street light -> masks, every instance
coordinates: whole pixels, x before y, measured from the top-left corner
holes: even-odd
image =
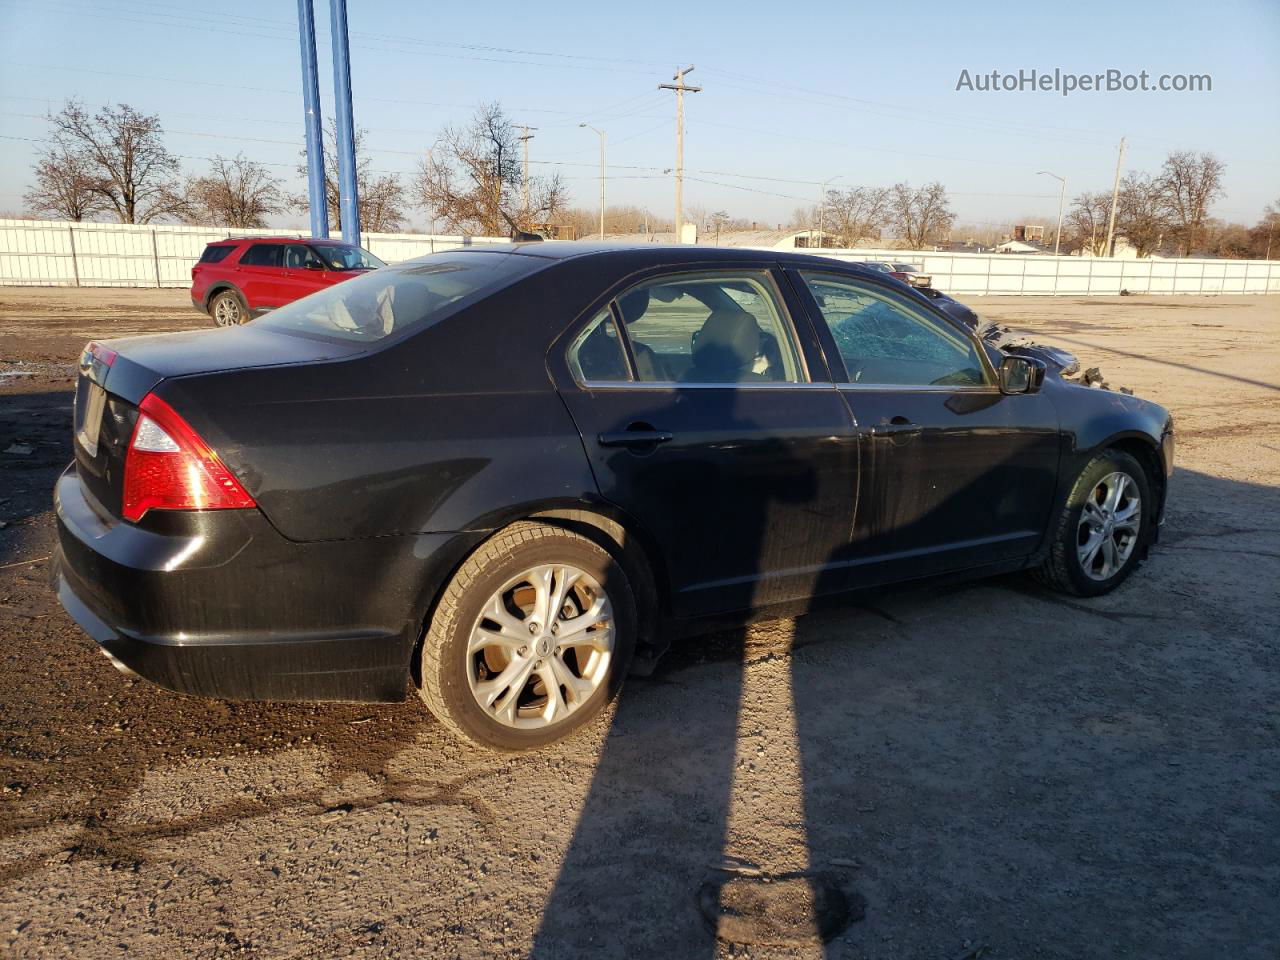
[[[820,245],[823,243],[823,237],[825,226],[825,209],[827,188],[830,183],[837,179],[839,179],[844,175],[836,175],[823,182],[820,198],[819,213],[819,232],[818,241]]]
[[[587,123],[579,123],[580,128],[590,129],[597,133],[600,139],[600,203],[599,226],[600,237],[603,242],[605,232],[606,186],[606,136],[605,132]]]
[[[1062,226],[1066,179],[1048,171],[1039,171],[1036,175],[1047,175],[1059,180],[1061,185],[1060,190],[1060,198],[1058,216],[1057,231],[1055,235],[1055,256],[1059,255],[1060,245],[1060,236]]]

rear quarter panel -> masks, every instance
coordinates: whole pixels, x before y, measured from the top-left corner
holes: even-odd
[[[298,541],[342,539],[481,529],[496,525],[520,505],[584,501],[597,495],[579,434],[546,372],[547,345],[572,319],[572,301],[551,282],[531,282],[536,276],[381,351],[350,359],[283,368],[250,369],[177,378],[163,382],[156,391],[179,410],[224,459],[281,534]]]

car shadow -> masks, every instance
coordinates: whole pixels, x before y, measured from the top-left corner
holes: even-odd
[[[710,958],[741,947],[837,955],[841,929],[863,946],[916,917],[954,917],[957,939],[948,952],[977,957],[984,936],[1023,937],[1021,897],[1047,911],[1060,910],[1069,943],[1091,942],[1091,951],[1142,950],[1142,920],[1118,920],[1109,907],[1133,884],[1153,898],[1167,871],[1181,873],[1172,853],[1162,868],[1098,871],[1092,858],[1134,857],[1178,835],[1184,810],[1143,820],[1144,804],[1197,806],[1170,787],[1164,764],[1136,748],[1124,767],[1104,752],[1057,758],[1052,738],[1079,736],[1057,718],[1082,714],[1092,733],[1151,699],[1148,681],[1115,668],[1113,702],[1080,689],[1094,680],[1076,650],[1110,663],[1125,655],[1107,636],[1121,630],[1152,646],[1180,622],[1142,570],[1115,593],[1095,600],[1063,597],[1016,573],[976,582],[937,579],[876,594],[813,602],[799,618],[720,631],[679,644],[648,681],[631,682],[618,701],[585,801],[571,812],[577,825],[545,904],[530,956],[541,958],[660,956]],[[1274,496],[1270,488],[1182,471],[1176,487],[1206,498]],[[1167,528],[1156,557],[1194,546],[1185,541],[1217,533]],[[762,556],[767,556],[770,500],[762,497],[754,514]],[[897,942],[895,956],[949,948]],[[1132,796],[1108,800],[1106,779]],[[848,665],[866,659],[866,672]],[[1042,916],[1039,932],[1055,924]]]

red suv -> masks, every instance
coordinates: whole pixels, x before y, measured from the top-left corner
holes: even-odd
[[[225,240],[209,244],[192,270],[191,298],[194,306],[212,317],[219,326],[233,326],[317,291],[385,265],[382,261],[360,247],[336,241],[279,237],[255,237]]]

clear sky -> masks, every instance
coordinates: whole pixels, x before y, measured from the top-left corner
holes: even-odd
[[[348,0],[355,112],[376,170],[409,172],[445,123],[463,123],[479,101],[499,100],[515,121],[539,127],[530,144],[535,173],[559,169],[579,206],[596,207],[599,146],[583,120],[608,132],[610,203],[635,203],[669,219],[673,206],[674,94],[656,89],[680,65],[696,64],[689,81],[705,89],[686,98],[686,202],[775,225],[801,204],[817,202],[821,183],[871,185],[941,180],[962,223],[1054,220],[1058,183],[1036,173],[1048,169],[1068,179],[1068,197],[1082,190],[1110,190],[1119,137],[1130,138],[1125,168],[1155,172],[1169,149],[1211,150],[1226,162],[1226,195],[1212,213],[1250,224],[1280,195],[1280,1],[1030,3],[670,2],[401,2]],[[72,96],[92,105],[121,101],[162,117],[171,147],[192,172],[201,172],[208,157],[242,151],[302,188],[293,171],[303,132],[295,2],[118,0],[0,0],[0,210],[19,210],[34,153],[47,126],[40,117]],[[1034,67],[1040,71],[1211,74],[1212,92],[957,92],[960,71],[1013,73]],[[324,110],[331,115],[332,83],[327,0],[315,0]]]

